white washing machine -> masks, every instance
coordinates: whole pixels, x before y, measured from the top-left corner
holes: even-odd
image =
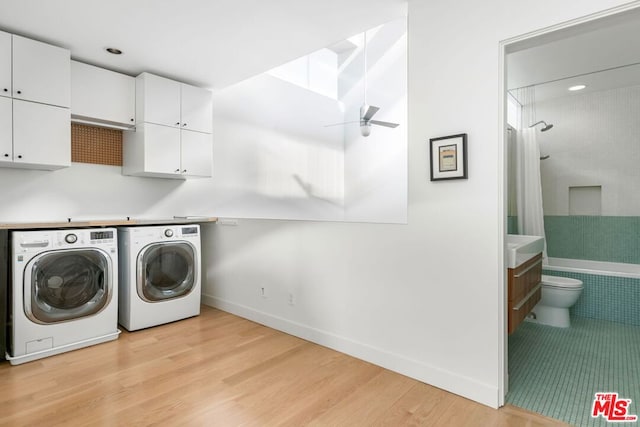
[[[199,315],[201,296],[201,246],[199,225],[168,225],[166,226],[151,226],[123,227],[118,229],[120,270],[119,291],[119,323],[129,331],[142,329]]]
[[[15,231],[11,232],[12,269],[10,336],[7,358],[13,365],[116,339],[119,334],[117,323],[117,300],[118,250],[116,229],[75,229],[32,231]]]

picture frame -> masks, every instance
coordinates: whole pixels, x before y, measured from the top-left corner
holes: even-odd
[[[467,166],[467,133],[439,137],[430,139],[430,177],[431,181],[435,181],[459,179],[468,179]]]

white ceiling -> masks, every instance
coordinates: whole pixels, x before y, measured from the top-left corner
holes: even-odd
[[[507,85],[510,90],[521,87],[536,85],[536,101],[570,95],[568,87],[580,83],[588,85],[586,89],[577,93],[581,93],[640,85],[640,73],[637,66],[626,66],[630,64],[640,64],[640,14],[635,11],[573,28],[567,31],[560,31],[550,40],[543,40],[541,44],[525,47],[507,55]]]
[[[406,15],[406,0],[112,0],[0,0],[0,29],[69,48],[73,59],[133,75],[146,71],[208,88],[220,88],[260,73],[385,22]],[[107,46],[121,49],[124,53],[118,57],[104,51]]]

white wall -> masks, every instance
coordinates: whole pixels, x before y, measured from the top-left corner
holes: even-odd
[[[573,95],[537,103],[537,117],[554,124],[553,129],[540,134],[541,152],[551,157],[541,162],[541,171],[543,191],[543,200],[545,215],[569,215],[569,187],[601,186],[601,215],[622,216],[640,216],[640,199],[636,196],[640,185],[640,118],[640,86]]]
[[[320,68],[330,68],[327,53],[335,60],[337,55],[328,49],[324,49],[270,71],[214,93],[215,159],[225,159],[215,165],[216,195],[218,199],[218,215],[227,217],[405,223],[407,207],[407,70],[406,19],[402,18],[382,25],[372,32],[367,49],[368,63],[367,102],[382,107],[374,119],[401,123],[397,129],[375,126],[368,138],[361,136],[358,121],[364,93],[363,72],[363,49],[356,50],[340,69],[338,98],[320,95],[309,73]],[[324,78],[338,86],[338,67],[334,62],[334,69],[323,74]],[[324,125],[345,122],[355,122],[331,127]]]
[[[337,101],[267,74],[263,74],[213,93],[214,133],[214,195],[218,201],[216,214],[220,216],[259,218],[338,220],[344,219],[344,152],[341,126],[325,128],[325,124],[342,122],[343,114]]]
[[[208,225],[205,251],[211,259],[203,292],[208,303],[324,344],[492,406],[499,405],[503,330],[500,310],[504,277],[502,237],[504,232],[503,167],[499,120],[499,41],[624,3],[613,0],[568,1],[560,3],[548,0],[537,3],[534,9],[529,1],[497,0],[489,2],[432,0],[427,2],[415,0],[409,2],[409,200],[408,225],[331,223],[247,220],[236,227]],[[432,183],[428,180],[428,138],[463,132],[469,133],[469,180]],[[262,298],[257,287],[266,285],[269,297]],[[288,305],[288,292],[294,292],[296,305]]]
[[[362,137],[357,123],[344,126],[345,150],[345,219],[349,221],[396,223],[406,223],[407,213],[407,54],[406,19],[402,18],[388,23],[369,33],[367,47],[367,104],[381,107],[373,119],[401,124],[396,128],[372,126],[370,137]],[[362,49],[355,58],[341,73],[341,99],[345,106],[345,121],[359,121],[360,106],[364,103],[363,53]]]

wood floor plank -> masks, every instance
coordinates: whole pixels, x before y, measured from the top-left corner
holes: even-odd
[[[44,425],[51,426],[99,425],[112,426],[184,425],[207,426],[411,426],[450,425],[463,426],[560,426],[565,424],[510,406],[495,410],[365,362],[209,307],[203,307],[201,316],[136,332],[123,332],[118,340],[16,366],[0,362],[0,426]]]

